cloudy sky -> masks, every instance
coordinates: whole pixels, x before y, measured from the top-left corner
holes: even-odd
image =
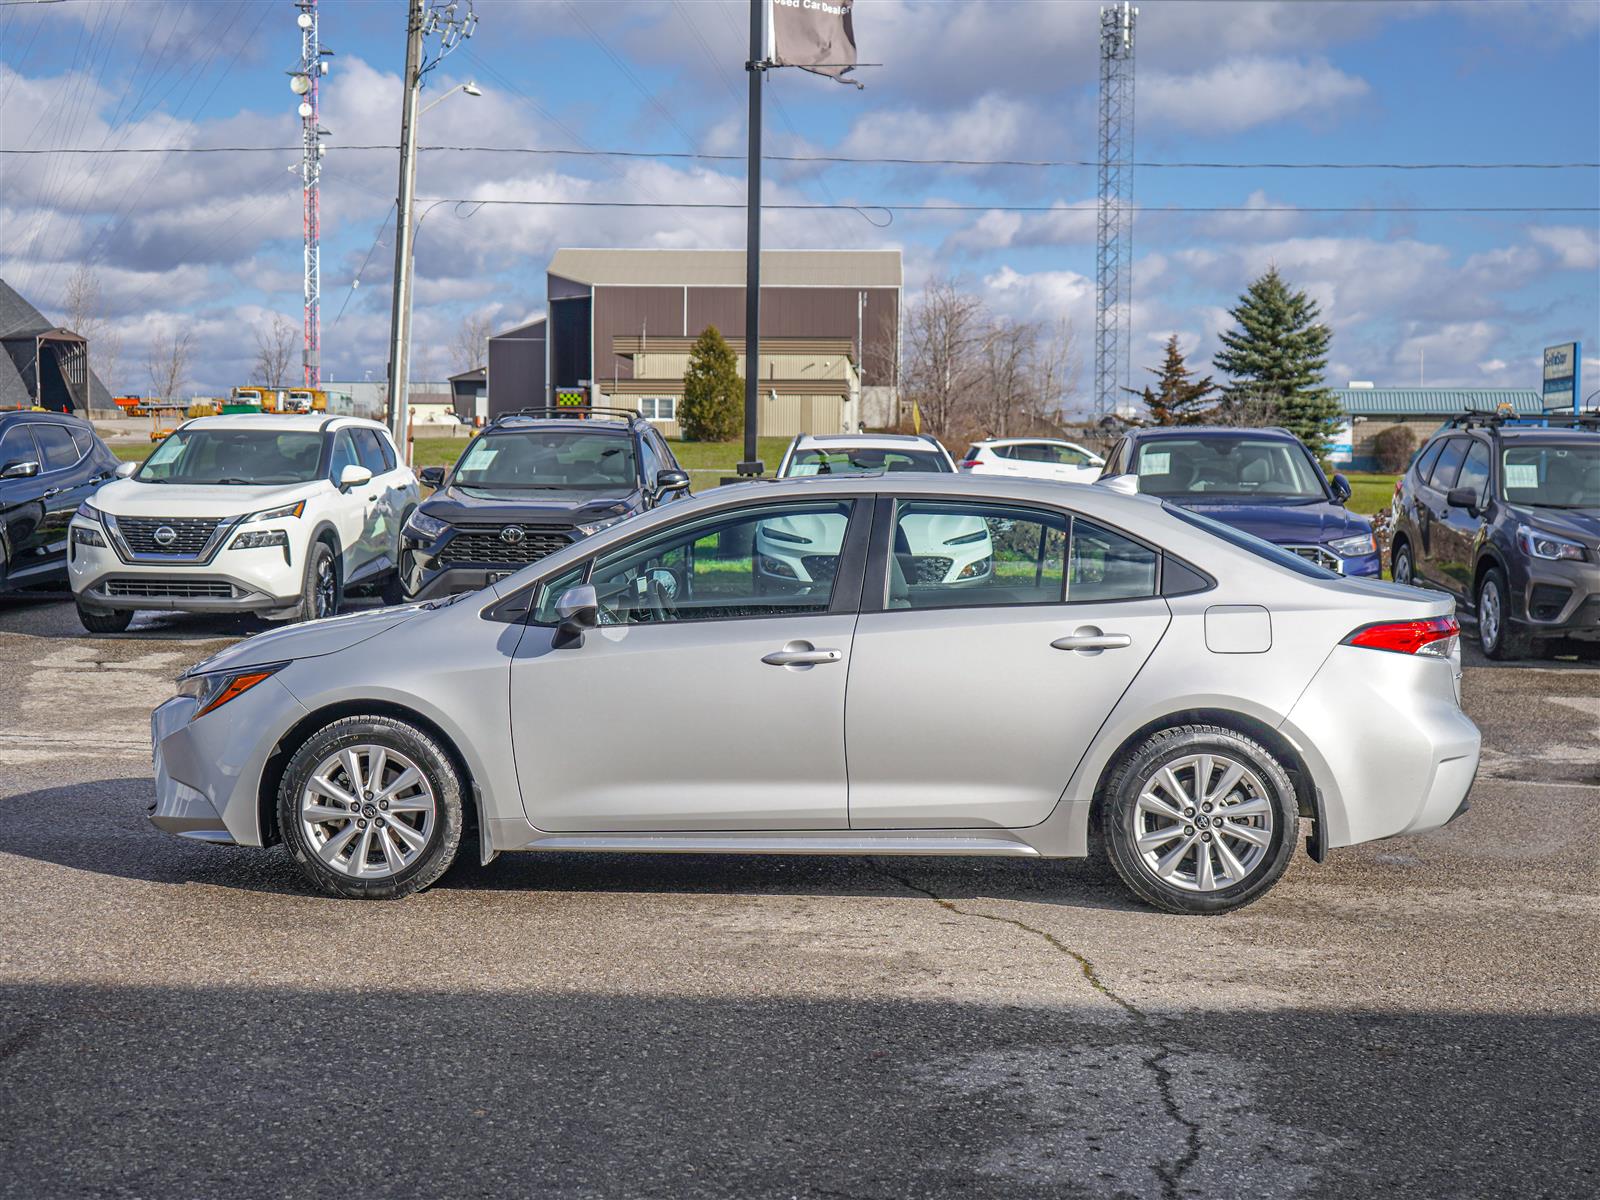
[[[1270,263],[1317,298],[1334,329],[1331,381],[1536,386],[1542,345],[1582,339],[1592,381],[1600,369],[1600,2],[1591,0],[1140,2],[1135,197],[1139,206],[1233,211],[1140,212],[1135,222],[1135,361],[1153,364],[1168,333],[1205,362],[1240,290]],[[155,335],[186,325],[197,341],[191,389],[211,394],[247,380],[257,330],[274,312],[300,323],[301,223],[296,151],[183,153],[199,147],[294,147],[300,131],[286,75],[300,48],[290,0],[58,0],[0,6],[0,151],[158,148],[157,154],[0,154],[0,275],[52,315],[76,266],[93,265],[124,343],[113,387],[146,391],[145,348]],[[495,153],[435,148],[420,157],[415,378],[453,371],[450,345],[464,318],[480,314],[505,327],[543,311],[544,267],[557,246],[742,247],[743,211],[671,207],[675,203],[743,203],[743,162],[693,156],[743,152],[745,0],[477,0],[478,32],[429,74],[424,102],[471,78],[485,94],[451,96],[421,122],[423,145],[590,153]],[[1097,2],[858,0],[856,18],[864,92],[794,71],[773,73],[767,122],[769,154],[1077,161],[1096,157]],[[1072,321],[1087,352],[1093,331],[1095,168],[769,163],[767,203],[864,207],[769,211],[768,246],[901,247],[911,293],[932,276],[956,276],[1002,313]],[[403,0],[321,0],[323,43],[336,52],[324,88],[324,375],[345,379],[384,374],[396,167],[398,140]],[[1575,170],[1188,168],[1178,163],[1584,163]],[[651,202],[650,208],[456,204],[460,200]],[[961,205],[960,211],[881,211],[893,205]],[[1424,211],[1513,207],[1517,212]]]

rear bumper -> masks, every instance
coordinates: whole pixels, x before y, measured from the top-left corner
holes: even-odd
[[[1455,684],[1456,662],[1339,645],[1292,709],[1281,730],[1302,753],[1323,793],[1326,825],[1325,845],[1335,847],[1438,828],[1461,814],[1478,768],[1482,736],[1459,706]]]

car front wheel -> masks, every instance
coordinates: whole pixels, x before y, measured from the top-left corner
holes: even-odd
[[[80,601],[76,606],[80,622],[86,631],[97,634],[120,633],[127,630],[134,614],[131,610],[98,610],[87,608]]]
[[[1487,656],[1493,659],[1503,661],[1527,657],[1529,650],[1529,639],[1516,631],[1511,622],[1509,610],[1509,591],[1504,574],[1499,567],[1491,567],[1486,572],[1479,586],[1476,602],[1476,609],[1480,647]]]
[[[1411,550],[1408,542],[1402,542],[1394,549],[1391,571],[1392,580],[1397,583],[1409,585],[1414,584],[1414,567]]]
[[[298,748],[285,770],[278,796],[278,816],[285,844],[306,877],[322,891],[336,896],[364,899],[396,899],[429,886],[452,865],[463,827],[463,785],[451,758],[431,735],[407,722],[381,715],[341,718],[318,731]]]
[[[1117,873],[1136,895],[1155,907],[1182,914],[1212,914],[1235,910],[1258,899],[1280,878],[1291,859],[1298,827],[1298,805],[1292,784],[1282,764],[1262,745],[1231,728],[1188,724],[1159,731],[1131,751],[1114,770],[1103,793],[1102,826],[1106,851]]]

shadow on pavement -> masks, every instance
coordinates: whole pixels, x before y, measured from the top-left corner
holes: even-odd
[[[0,988],[0,1196],[121,1195],[708,1197],[852,1197],[1517,1196],[1594,1194],[1600,1095],[1591,1085],[1600,1032],[1596,1019],[1319,1010],[1196,1010],[1177,1020],[1072,1007],[595,992],[347,990],[330,987],[111,986],[19,983]]]

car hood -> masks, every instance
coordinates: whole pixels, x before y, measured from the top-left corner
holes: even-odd
[[[638,511],[642,498],[639,491],[534,491],[518,489],[495,489],[452,485],[430,496],[420,507],[427,515],[451,523],[487,521],[539,524],[575,524],[606,520]]]
[[[1575,539],[1589,545],[1600,544],[1600,508],[1584,509],[1556,509],[1520,506],[1508,506],[1519,520],[1541,530]]]
[[[125,479],[110,482],[98,489],[90,502],[96,508],[117,517],[234,517],[284,505],[312,496],[324,486],[325,481],[267,486],[154,484]]]
[[[190,669],[196,673],[240,668],[317,657],[342,651],[414,619],[430,609],[429,603],[420,603],[360,612],[291,625],[253,636],[228,647]]]
[[[1235,500],[1214,502],[1192,499],[1184,499],[1173,503],[1268,541],[1281,544],[1314,544],[1372,532],[1371,521],[1349,513],[1344,507],[1327,502],[1291,505],[1249,504]]]

